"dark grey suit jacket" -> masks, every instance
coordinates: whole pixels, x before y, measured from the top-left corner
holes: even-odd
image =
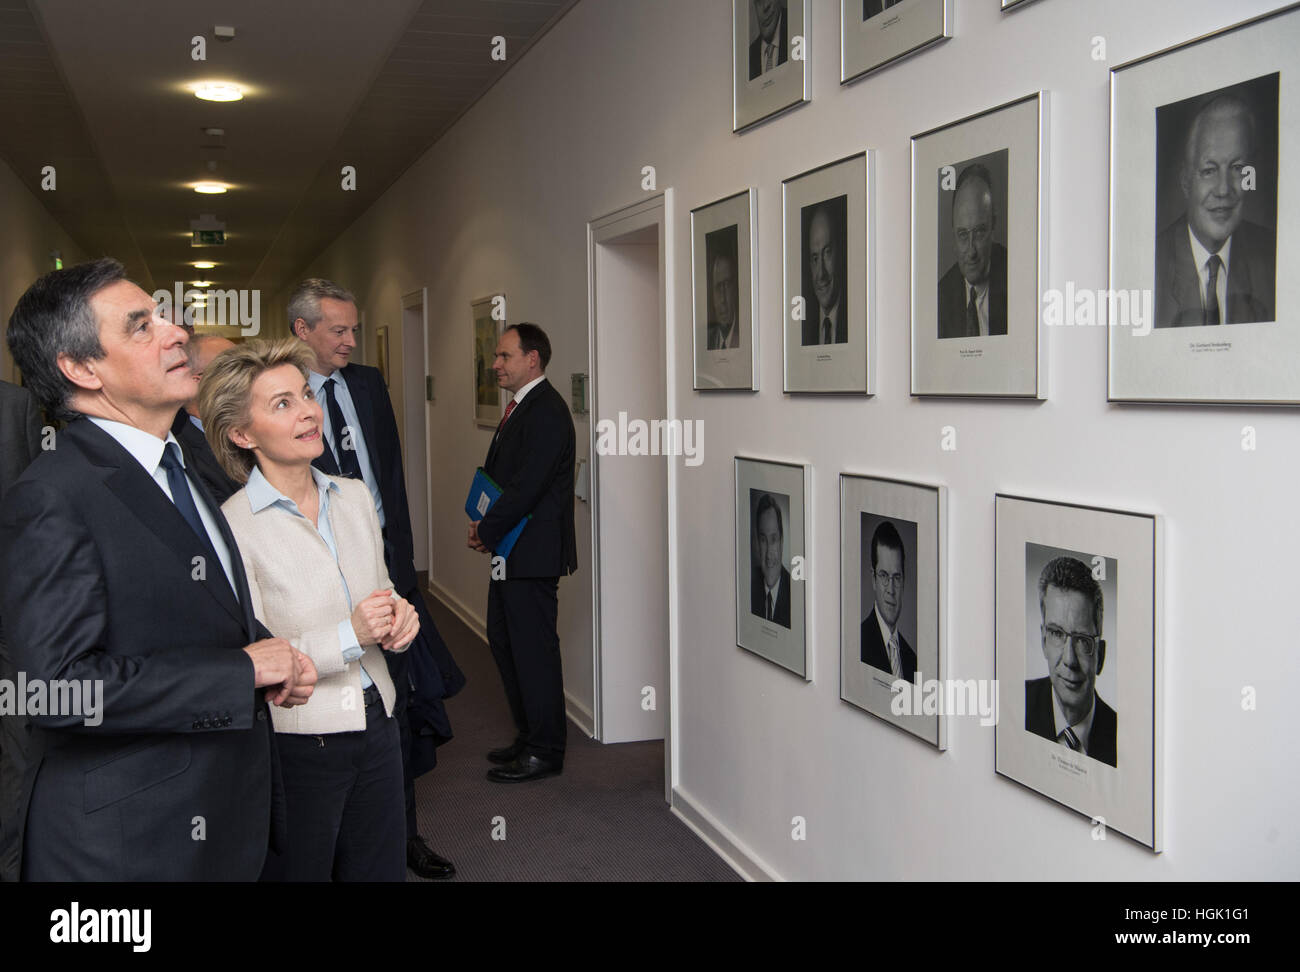
[[[1221,323],[1226,324],[1275,321],[1274,305],[1276,277],[1276,233],[1270,229],[1244,220],[1232,235],[1225,303],[1221,311]],[[1204,322],[1200,279],[1189,240],[1187,219],[1182,217],[1159,234],[1156,247],[1155,327],[1202,326]]]
[[[966,327],[967,303],[965,281],[959,266],[955,262],[944,275],[938,286],[938,337],[942,339],[968,337]],[[993,242],[990,260],[988,310],[990,335],[1006,335],[1007,329],[1007,250],[999,244]]]
[[[1052,687],[1050,677],[1043,677],[1025,682],[1026,696],[1026,730],[1052,741],[1056,741],[1054,719],[1051,699]],[[1113,767],[1117,766],[1117,714],[1098,695],[1094,695],[1095,703],[1095,713],[1089,739],[1087,755]]]

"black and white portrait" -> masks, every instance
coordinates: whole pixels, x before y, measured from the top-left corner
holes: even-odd
[[[786,526],[789,520],[790,500],[786,494],[755,489],[750,489],[751,518],[751,613],[764,620],[787,628],[791,628],[791,575],[788,568],[789,554]]]
[[[878,15],[888,9],[901,4],[904,0],[863,0],[862,7],[862,16],[864,21]]]
[[[983,156],[942,166],[937,173],[938,191],[937,267],[939,276],[937,299],[937,326],[939,339],[1005,335],[1007,331],[1007,251],[1006,210],[1008,195],[1008,150],[1004,149]]]
[[[848,342],[848,305],[846,273],[845,230],[847,222],[848,195],[841,195],[801,208],[801,224],[802,292],[804,311],[801,342],[802,346],[841,344]]]
[[[789,59],[789,32],[787,0],[750,0],[750,20],[749,77],[751,81],[772,70]]]
[[[862,512],[861,517],[861,607],[864,613],[860,630],[860,656],[861,662],[896,678],[915,683],[917,670],[917,594],[915,580],[917,548],[917,527],[915,522]]]
[[[1115,559],[1026,542],[1026,630],[1025,730],[1113,767],[1117,766],[1118,717],[1115,709],[1117,660],[1113,636],[1107,639],[1106,632],[1116,630],[1117,563]]]
[[[1207,326],[1276,321],[1279,73],[1274,73],[1156,108],[1157,167],[1154,327]]]
[[[707,350],[735,349],[740,347],[740,328],[738,324],[739,287],[738,272],[738,226],[733,224],[705,234],[706,283],[708,296]]]

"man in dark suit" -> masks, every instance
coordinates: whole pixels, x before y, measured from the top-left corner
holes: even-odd
[[[181,447],[187,469],[191,469],[203,482],[219,505],[240,488],[240,484],[229,477],[221,466],[206,439],[198,409],[197,387],[207,366],[220,353],[236,346],[231,340],[214,335],[196,335],[189,338],[188,347],[195,384],[195,394],[178,412],[171,430]]]
[[[183,330],[162,319],[151,296],[125,279],[119,262],[104,259],[46,274],[19,299],[6,335],[16,362],[43,405],[69,424],[6,493],[0,513],[0,606],[17,668],[31,682],[81,684],[83,703],[29,716],[33,732],[18,821],[24,832],[22,875],[30,880],[254,880],[260,875],[270,845],[281,846],[285,823],[274,736],[266,705],[305,703],[317,676],[309,659],[261,627],[254,617],[237,546],[225,520],[199,480],[186,472],[170,428],[177,409],[193,392]]]
[[[953,201],[952,220],[957,259],[940,280],[938,288],[938,337],[942,339],[1007,334],[1007,250],[992,238],[997,225],[997,211],[992,190],[992,177],[986,166],[975,162],[963,169],[957,179]]]
[[[783,523],[779,507],[773,494],[763,492],[755,511],[755,561],[751,566],[751,613],[765,620],[791,628],[791,575],[782,562],[783,540]]]
[[[41,434],[39,411],[34,397],[23,387],[0,381],[0,504],[8,489],[40,452]],[[20,852],[16,829],[12,825],[19,801],[20,782],[26,762],[27,719],[19,714],[0,715],[0,880],[17,880]],[[0,617],[0,679],[13,683],[16,677],[3,632],[3,621]]]
[[[914,682],[917,664],[916,653],[897,628],[902,609],[905,584],[905,553],[901,537],[892,523],[883,520],[877,527],[870,542],[870,557],[874,598],[874,608],[861,625],[861,661],[908,682]]]
[[[786,0],[752,0],[754,13],[758,24],[759,35],[749,46],[749,80],[752,80],[786,62],[788,55],[788,17]]]
[[[321,405],[327,446],[314,464],[329,475],[341,475],[362,480],[370,491],[382,529],[386,564],[397,593],[413,605],[420,618],[420,634],[405,653],[384,652],[397,695],[393,716],[398,722],[403,755],[408,866],[422,877],[440,879],[454,875],[454,864],[431,849],[418,832],[414,780],[436,764],[436,747],[453,735],[442,700],[457,693],[465,681],[427,610],[414,565],[414,547],[398,428],[387,389],[379,369],[350,362],[359,321],[355,298],[349,291],[328,280],[312,278],[299,284],[289,301],[288,316],[292,332],[307,344],[318,361],[308,381]]]
[[[1187,212],[1159,234],[1156,245],[1155,327],[1196,326],[1275,321],[1276,231],[1243,219],[1243,171],[1255,158],[1255,122],[1253,113],[1239,97],[1220,94],[1201,108],[1190,125],[1179,175]]]
[[[559,577],[577,570],[574,493],[575,431],[566,401],[544,376],[552,350],[545,332],[535,324],[523,323],[506,328],[498,344],[493,364],[499,386],[514,393],[487,453],[483,469],[503,491],[481,520],[469,526],[468,546],[490,555],[523,518],[528,522],[502,565],[495,563],[489,587],[487,627],[490,649],[500,672],[517,732],[512,745],[488,752],[488,759],[498,765],[488,772],[488,779],[503,783],[522,782],[561,773],[565,752],[566,716],[557,621]]]
[[[712,315],[708,323],[707,350],[735,349],[739,347],[739,329],[737,323],[738,292],[734,258],[728,253],[719,253],[713,258],[710,270],[711,278],[709,290]]]
[[[1050,672],[1047,677],[1026,681],[1026,730],[1107,764],[1117,766],[1117,714],[1095,693],[1095,680],[1105,664],[1106,644],[1102,638],[1103,592],[1088,566],[1076,558],[1061,556],[1050,561],[1041,572],[1038,583],[1042,651]]]
[[[802,346],[847,343],[847,312],[843,281],[844,229],[835,217],[830,201],[816,208],[809,222],[804,254],[810,270],[813,295],[804,294],[805,316],[801,330]]]

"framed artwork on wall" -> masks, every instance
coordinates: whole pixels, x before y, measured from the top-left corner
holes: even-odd
[[[384,381],[386,388],[390,383],[389,330],[389,326],[383,325],[376,330],[376,364]]]
[[[1043,91],[912,137],[912,395],[1045,398],[1048,392],[1047,344],[1040,313],[1046,276],[1048,100]]]
[[[810,468],[805,465],[741,457],[734,458],[736,501],[736,609],[738,646],[807,679],[807,582],[805,578],[809,531],[807,499],[810,494]]]
[[[947,747],[946,714],[918,704],[926,687],[943,684],[948,675],[946,663],[946,491],[945,487],[849,474],[840,474],[841,534],[841,569],[840,698],[904,730],[942,750]]]
[[[875,392],[874,235],[872,228],[873,155],[866,151],[783,180],[784,384],[785,392],[841,392],[871,394]]]
[[[691,211],[691,225],[693,306],[694,388],[698,390],[721,389],[757,390],[758,337],[755,306],[757,259],[755,212],[756,191],[752,188]]]
[[[847,83],[952,36],[953,25],[952,0],[841,0],[841,83]]]
[[[1098,315],[1108,323],[1108,398],[1112,401],[1300,405],[1300,276],[1277,271],[1300,261],[1300,204],[1279,177],[1300,162],[1300,130],[1293,110],[1300,96],[1300,68],[1294,56],[1300,42],[1300,8],[1292,7],[1114,68],[1111,74],[1111,138],[1110,283]]]
[[[475,395],[475,422],[479,427],[494,429],[500,423],[505,394],[498,385],[493,367],[496,345],[504,329],[504,295],[498,294],[472,301],[473,372]]]
[[[1160,631],[1160,548],[1163,540],[1159,517],[999,494],[995,498],[995,673],[999,694],[999,717],[995,735],[995,771],[1157,851],[1161,850],[1162,715]]]
[[[733,0],[733,131],[737,132],[809,100],[806,75],[808,0]]]

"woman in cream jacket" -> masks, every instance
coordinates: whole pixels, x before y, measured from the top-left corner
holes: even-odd
[[[289,841],[281,856],[268,862],[267,876],[284,880],[401,881],[405,879],[405,832],[401,757],[398,730],[392,715],[395,692],[382,651],[404,651],[418,632],[418,618],[410,604],[393,593],[384,562],[382,536],[371,496],[363,482],[328,476],[311,466],[324,448],[322,412],[306,379],[312,355],[299,341],[251,342],[223,352],[206,369],[199,391],[199,408],[208,442],[227,473],[245,485],[221,507],[235,536],[246,571],[255,614],[275,636],[284,638],[313,660],[320,678],[307,705],[273,711],[286,794]]]

